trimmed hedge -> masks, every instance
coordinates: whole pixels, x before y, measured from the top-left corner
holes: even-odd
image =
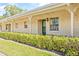
[[[79,55],[79,38],[74,37],[76,38],[72,38],[61,36],[54,36],[40,35],[27,34],[19,33],[5,32],[1,32],[0,35],[0,37],[6,39],[11,40],[22,43],[27,44],[29,44],[36,47],[40,48],[44,48],[50,50],[54,50],[63,52],[65,55],[71,56],[75,56]]]

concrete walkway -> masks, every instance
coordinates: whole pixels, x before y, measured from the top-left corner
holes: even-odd
[[[0,52],[0,56],[7,56],[5,54],[1,53]]]
[[[53,50],[51,51],[49,51],[45,49],[40,49],[41,50],[47,51],[51,53],[54,53],[59,56],[65,56],[61,53]],[[18,43],[16,44],[27,46],[24,44],[22,44],[14,41],[8,40],[11,42]],[[8,56],[4,54],[0,52],[0,56]],[[36,47],[29,45],[27,45],[32,47],[33,48],[37,48]],[[0,38],[0,40],[5,40],[1,38]],[[38,49],[40,48],[38,48],[36,49]]]

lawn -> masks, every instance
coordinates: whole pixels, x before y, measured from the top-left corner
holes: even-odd
[[[55,56],[57,54],[53,53],[43,50],[38,49],[30,46],[18,43],[10,41],[11,40],[0,40],[0,51],[5,54],[9,56]]]

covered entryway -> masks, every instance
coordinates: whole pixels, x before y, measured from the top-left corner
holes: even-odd
[[[46,19],[42,19],[38,21],[38,33],[41,34],[45,35],[46,33]]]
[[[11,32],[11,24],[6,24],[6,30],[9,32]]]

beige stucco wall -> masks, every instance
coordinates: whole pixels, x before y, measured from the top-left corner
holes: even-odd
[[[36,12],[38,13],[32,15],[33,14],[26,16],[27,15],[20,17],[19,17],[15,19],[14,18],[12,22],[11,20],[9,21],[1,22],[2,27],[2,31],[4,32],[8,31],[6,29],[6,24],[11,24],[11,31],[14,32],[22,32],[27,33],[38,34],[42,34],[42,24],[41,20],[43,19],[47,19],[48,17],[48,21],[46,21],[46,34],[52,35],[50,34],[55,35],[65,35],[70,36],[71,34],[71,25],[70,12],[69,14],[68,10],[65,9],[65,5],[64,7],[60,7],[62,8],[58,7],[58,10],[57,8],[55,9],[47,10],[44,12],[45,11],[40,12]],[[73,30],[74,36],[79,36],[79,9],[77,9],[74,15],[75,15],[74,20],[74,32]],[[59,17],[59,31],[50,31],[50,18],[54,18],[52,17]],[[24,28],[24,24],[25,20],[27,23],[27,28]],[[18,28],[15,28],[15,23],[18,23]],[[33,17],[31,19],[30,15],[31,16]]]
[[[52,16],[50,17],[59,17],[59,31],[50,31],[50,25],[49,27],[50,24],[50,20],[49,23],[47,25],[47,34],[51,34],[60,35],[70,35],[70,22],[69,13],[65,10],[61,10],[56,12],[55,12],[51,14]]]
[[[30,20],[26,17],[27,18],[23,18],[19,20],[15,21],[14,22],[14,23],[18,23],[18,28],[14,28],[14,32],[19,32],[30,33],[31,29],[30,28]],[[25,20],[27,23],[27,28],[24,28],[24,24]]]
[[[11,21],[2,22],[1,24],[2,26],[2,31],[4,32],[8,31],[6,29],[6,24],[11,24],[11,32],[19,32],[30,33],[30,29],[29,26],[30,28],[29,24],[29,20],[26,16],[26,18],[19,18],[21,19],[18,18]],[[24,24],[25,20],[27,23],[27,28],[24,28]],[[17,25],[14,24],[18,23],[18,28],[14,27]]]
[[[38,20],[41,20],[41,19],[52,18],[52,17],[59,17],[59,31],[50,31],[50,19],[49,19],[49,21],[46,21],[46,34],[54,34],[54,35],[70,35],[70,18],[69,18],[69,14],[67,10],[59,10],[60,11],[50,12],[50,13],[40,14],[40,15],[33,16],[32,21],[33,23],[32,23],[32,33],[36,33],[39,34],[39,28],[41,32],[41,28],[38,27],[39,26],[38,24],[39,24]],[[35,21],[34,21],[35,20]],[[40,26],[41,26],[41,25]]]
[[[2,32],[6,31],[5,28],[6,30],[5,23],[1,23],[2,28],[1,32]]]
[[[8,32],[8,30],[6,30],[6,24],[11,24],[11,22],[7,21],[6,22],[2,22],[1,24],[2,28],[1,32]],[[11,29],[12,31],[12,28]]]
[[[31,20],[32,19],[32,23],[30,23],[30,21],[28,17],[24,17],[24,18],[18,18],[13,21],[8,21],[4,23],[4,21],[2,25],[3,27],[2,27],[3,31],[6,31],[5,26],[6,24],[10,23],[12,25],[12,28],[11,29],[12,32],[24,32],[24,33],[42,34],[42,25],[41,25],[43,23],[39,22],[39,20],[46,19],[46,18],[59,17],[59,31],[50,31],[50,18],[49,21],[46,21],[46,34],[53,34],[53,35],[70,35],[70,18],[69,18],[69,14],[67,10],[59,10],[60,11],[50,12],[50,13],[39,14],[39,15],[32,16]],[[27,21],[27,25],[28,27],[27,28],[24,28],[24,21]],[[18,23],[18,28],[15,28],[15,23]],[[32,29],[30,29],[30,25]],[[30,24],[31,24],[31,25]],[[32,31],[31,31],[32,30]],[[30,31],[31,31],[31,32]]]
[[[75,13],[74,16],[75,14],[74,25],[74,36],[79,36],[79,8],[78,8]]]

